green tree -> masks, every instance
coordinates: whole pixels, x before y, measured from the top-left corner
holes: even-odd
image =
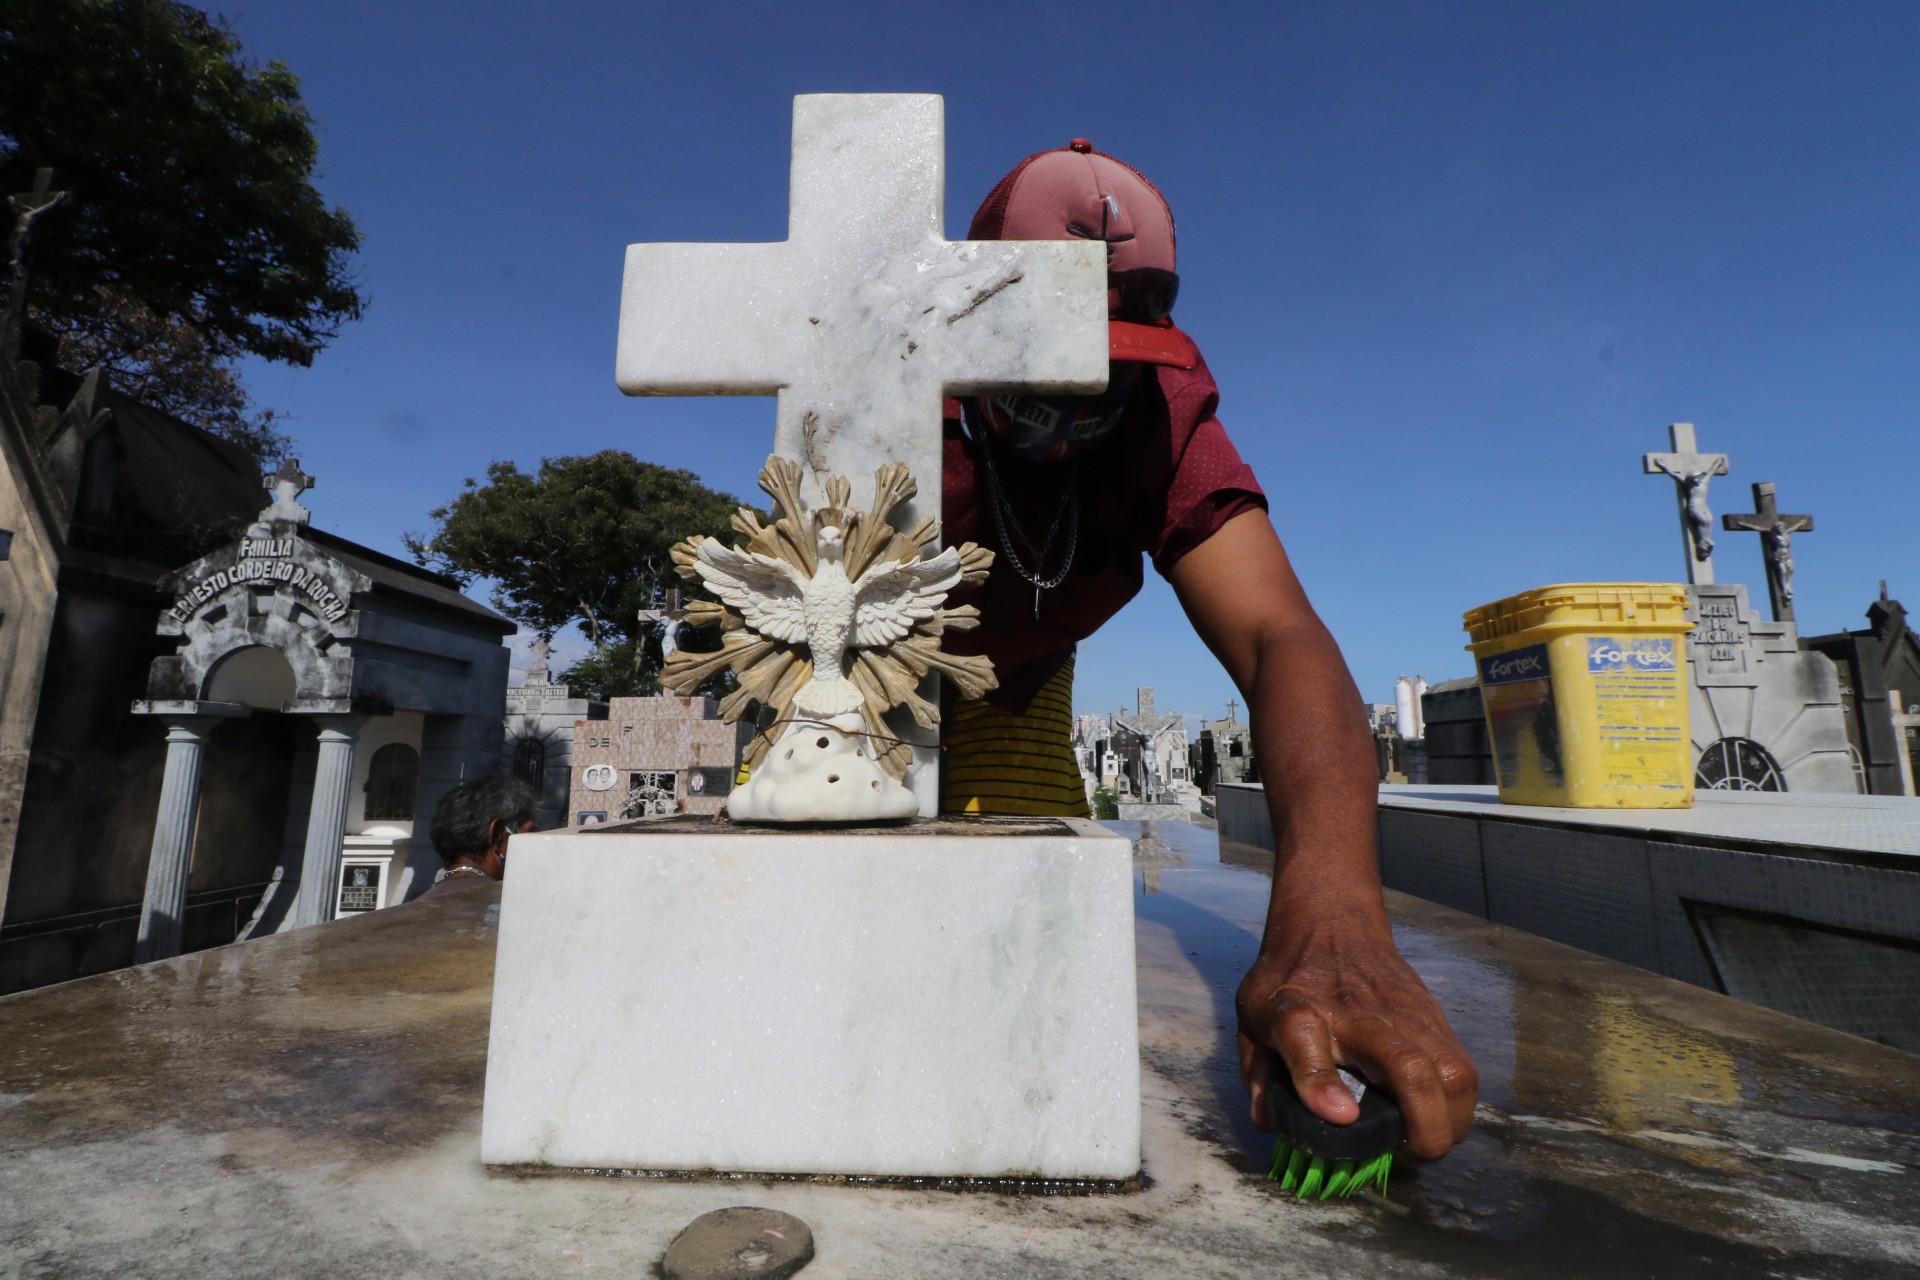
[[[365,305],[350,266],[360,235],[346,212],[328,207],[311,183],[318,145],[294,75],[280,61],[256,66],[224,23],[186,5],[156,0],[7,0],[0,8],[0,194],[25,191],[40,167],[53,167],[73,199],[33,225],[29,311],[69,344],[72,363],[105,363],[133,393],[269,453],[286,447],[268,415],[252,412],[231,363],[245,354],[304,366]]]
[[[590,455],[544,459],[533,476],[509,461],[490,464],[484,485],[471,478],[454,501],[429,513],[437,528],[429,535],[407,534],[405,542],[416,560],[467,583],[481,577],[492,581],[494,606],[523,627],[548,638],[570,624],[579,624],[594,650],[564,676],[582,692],[598,698],[656,693],[661,658],[658,637],[640,625],[638,614],[675,586],[687,591],[670,558],[671,545],[694,534],[731,538],[731,515],[743,504],[733,496],[706,488],[693,473],[640,461],[624,451],[610,450]],[[689,648],[717,642],[717,636],[691,640]]]
[[[608,645],[602,650],[593,651],[559,674],[559,680],[573,690],[576,696],[604,701],[617,697],[651,697],[661,692],[659,677],[661,662],[656,653],[649,658],[648,649],[658,647],[620,639]]]

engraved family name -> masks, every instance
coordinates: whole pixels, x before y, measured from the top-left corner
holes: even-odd
[[[169,611],[169,616],[183,625],[214,597],[234,586],[255,583],[288,585],[311,600],[320,616],[330,623],[339,622],[347,613],[347,604],[323,577],[285,558],[292,554],[294,539],[242,540],[242,558],[230,569],[219,570],[183,591]]]

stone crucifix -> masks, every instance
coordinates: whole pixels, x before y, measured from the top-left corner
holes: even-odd
[[[297,500],[306,491],[316,487],[317,481],[302,470],[298,458],[286,458],[276,471],[265,478],[262,486],[274,495],[272,503],[262,514],[261,519],[289,521],[304,525],[310,522],[310,511]]]
[[[17,313],[24,310],[30,280],[29,247],[34,224],[41,215],[68,202],[70,192],[52,190],[56,178],[54,170],[44,167],[37,170],[33,187],[27,192],[9,196],[8,203],[14,214],[14,224],[9,243],[9,254],[12,279],[11,307]]]
[[[800,95],[795,97],[788,238],[778,243],[639,243],[627,249],[615,381],[629,395],[777,395],[774,452],[801,464],[801,499],[826,507],[826,479],[837,474],[853,482],[850,507],[872,504],[875,472],[886,463],[905,463],[918,496],[893,508],[893,521],[904,530],[940,512],[943,397],[1001,390],[1077,395],[1102,390],[1108,381],[1106,246],[1091,241],[957,242],[943,236],[944,118],[939,95]],[[937,812],[933,737],[908,722],[897,731],[916,745],[916,771],[909,779],[925,815]]]
[[[1794,622],[1792,575],[1795,569],[1791,553],[1791,534],[1812,531],[1815,523],[1810,515],[1788,515],[1777,512],[1775,486],[1771,481],[1752,485],[1755,512],[1730,514],[1723,517],[1723,527],[1729,531],[1749,531],[1761,534],[1770,599],[1774,621]]]
[[[1698,452],[1693,423],[1672,423],[1669,427],[1672,452],[1643,454],[1644,473],[1668,475],[1676,484],[1689,582],[1698,585],[1713,584],[1715,580],[1711,556],[1713,548],[1712,515],[1708,505],[1708,486],[1713,477],[1729,474],[1728,455]]]
[[[843,474],[854,483],[853,505],[870,503],[874,471],[886,462],[905,462],[919,487],[919,498],[895,518],[908,529],[923,514],[939,515],[942,397],[1011,388],[1065,394],[1100,391],[1108,379],[1105,246],[1087,241],[977,242],[944,239],[944,151],[943,99],[936,95],[827,95],[795,97],[788,239],[770,244],[633,244],[627,254],[617,358],[617,384],[629,395],[778,395],[774,452],[802,463],[804,499],[824,504],[824,477]]]

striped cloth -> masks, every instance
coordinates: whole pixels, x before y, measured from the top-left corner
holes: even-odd
[[[943,811],[948,813],[1089,818],[1090,813],[1084,786],[1072,747],[1072,686],[1074,663],[1070,660],[1044,684],[1024,712],[1012,712],[984,700],[953,702],[943,716],[941,736],[945,759]]]

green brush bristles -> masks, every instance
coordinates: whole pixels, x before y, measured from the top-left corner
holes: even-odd
[[[1268,1179],[1280,1182],[1282,1192],[1293,1191],[1301,1199],[1343,1197],[1355,1194],[1371,1186],[1384,1194],[1392,1163],[1392,1151],[1386,1152],[1367,1161],[1335,1160],[1313,1155],[1282,1140],[1277,1143]]]

